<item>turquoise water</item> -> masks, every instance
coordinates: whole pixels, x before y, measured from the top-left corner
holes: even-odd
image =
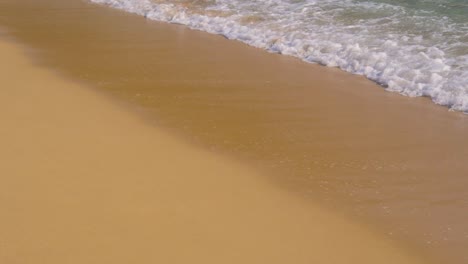
[[[425,13],[428,15],[433,15],[441,17],[446,16],[460,23],[468,21],[468,0],[438,0],[434,1],[426,0],[399,0],[391,1],[387,0],[383,1],[376,1],[374,2],[378,2],[392,5],[396,5],[415,10],[416,12]]]
[[[186,25],[191,28],[225,36],[268,51],[294,56],[308,62],[321,64],[331,67],[338,67],[349,72],[362,75],[382,85],[386,90],[396,92],[408,96],[428,96],[436,103],[444,105],[454,110],[468,112],[468,0],[441,0],[437,1],[421,0],[375,0],[371,1],[353,0],[213,0],[89,0],[97,3],[104,4],[144,16],[150,19]]]

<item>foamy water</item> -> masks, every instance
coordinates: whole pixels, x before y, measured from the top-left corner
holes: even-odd
[[[309,62],[340,68],[351,73],[363,75],[380,84],[387,90],[397,92],[407,96],[429,96],[435,103],[449,107],[453,110],[468,112],[468,2],[464,0],[376,0],[370,1],[350,0],[164,0],[89,0],[96,3],[104,4],[144,16],[149,19],[186,25],[191,28],[225,36],[269,51],[294,56]]]

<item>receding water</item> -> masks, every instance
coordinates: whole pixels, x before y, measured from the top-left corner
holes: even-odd
[[[150,19],[187,25],[192,28],[226,36],[269,51],[295,56],[306,61],[339,68],[352,73],[363,75],[385,87],[385,89],[409,96],[429,96],[435,103],[447,106],[454,110],[468,111],[468,2],[464,0],[442,0],[437,1],[419,0],[376,0],[372,1],[356,0],[279,0],[261,1],[239,0],[180,0],[176,1],[160,0],[90,0],[142,15]]]

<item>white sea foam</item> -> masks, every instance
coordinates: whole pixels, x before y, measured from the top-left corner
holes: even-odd
[[[385,87],[385,89],[413,97],[418,96],[428,96],[437,104],[448,106],[450,109],[468,112],[468,20],[464,21],[458,17],[448,17],[432,9],[410,8],[406,6],[377,2],[346,0],[278,0],[260,1],[238,0],[208,0],[204,1],[184,0],[90,0],[93,2],[107,5],[141,15],[153,20],[182,24],[191,28],[225,36],[269,51],[294,56],[309,62],[340,68],[351,73],[363,75]]]

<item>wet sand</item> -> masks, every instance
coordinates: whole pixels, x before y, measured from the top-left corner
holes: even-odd
[[[307,204],[318,204],[364,224],[378,233],[432,260],[453,263],[464,263],[468,261],[465,251],[468,245],[468,196],[465,190],[468,183],[468,143],[465,139],[468,128],[468,117],[434,105],[424,98],[412,99],[384,92],[382,88],[361,77],[349,75],[338,70],[307,64],[285,56],[267,53],[221,37],[189,30],[181,26],[153,22],[137,16],[76,0],[58,1],[7,0],[0,3],[0,21],[16,39],[35,48],[32,54],[37,64],[58,69],[61,74],[130,103],[129,109],[156,126],[206,150],[228,156],[261,171],[264,179]]]
[[[122,105],[105,98],[90,89],[64,79],[53,72],[34,66],[18,47],[1,41],[0,46],[0,57],[9,61],[0,65],[2,88],[0,92],[1,118],[0,183],[0,262],[6,264],[23,263],[279,263],[422,263],[386,239],[317,206],[313,207],[264,181],[260,175],[249,168],[186,144],[151,126],[131,113]]]

